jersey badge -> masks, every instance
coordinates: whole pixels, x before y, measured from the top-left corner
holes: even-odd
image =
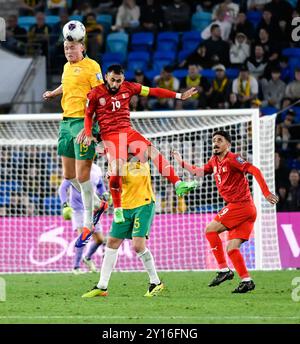
[[[245,163],[246,161],[239,156],[236,158],[237,162],[239,162],[241,164]]]
[[[100,105],[103,106],[107,103],[106,102],[105,98],[100,98],[99,101]]]
[[[96,76],[97,80],[102,81],[103,81],[103,77],[101,73],[96,73]]]

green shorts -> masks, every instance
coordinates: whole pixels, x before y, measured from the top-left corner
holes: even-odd
[[[155,202],[150,203],[133,209],[124,209],[123,211],[125,222],[117,224],[113,221],[111,229],[109,235],[112,237],[122,239],[132,239],[132,237],[144,237],[148,238],[151,226],[154,217],[155,211]]]
[[[60,123],[58,142],[58,155],[76,159],[77,160],[93,160],[95,155],[95,145],[94,141],[89,147],[83,144],[76,144],[76,138],[78,134],[84,127],[84,118],[64,118]],[[93,135],[97,136],[97,130],[93,128]]]

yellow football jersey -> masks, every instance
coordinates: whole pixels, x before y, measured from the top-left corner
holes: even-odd
[[[103,79],[100,66],[97,62],[87,57],[78,62],[70,64],[69,62],[65,63],[62,79],[63,94],[62,98],[61,103],[63,110],[63,117],[71,117],[78,118],[84,117],[88,92],[93,88],[103,83]]]
[[[155,196],[152,189],[151,180],[150,167],[148,163],[133,162],[129,162],[125,164],[123,173],[122,182],[122,193],[121,197],[122,203],[122,208],[127,209],[131,209],[139,207],[150,203],[155,200]]]

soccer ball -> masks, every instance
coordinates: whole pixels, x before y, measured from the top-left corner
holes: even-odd
[[[86,32],[85,26],[79,21],[73,20],[65,24],[63,28],[63,35],[65,40],[72,41],[81,41],[84,39]]]

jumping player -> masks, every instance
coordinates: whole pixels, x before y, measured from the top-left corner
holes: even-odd
[[[85,56],[85,46],[83,41],[64,41],[64,51],[67,62],[64,67],[61,84],[59,87],[52,91],[47,91],[42,95],[45,100],[53,98],[62,94],[62,98],[61,103],[63,111],[63,117],[60,123],[58,142],[58,155],[62,157],[63,173],[64,178],[70,181],[77,190],[82,193],[82,199],[84,207],[84,226],[91,230],[93,226],[93,213],[95,206],[99,208],[100,201],[96,194],[93,194],[93,188],[90,179],[90,172],[93,159],[95,155],[95,143],[87,147],[84,143],[76,144],[76,138],[79,132],[83,130],[84,126],[84,118],[86,99],[88,92],[94,87],[103,83],[102,73],[99,64],[95,61]]]
[[[181,155],[177,152],[173,152],[173,156],[183,168],[187,170],[194,175],[201,177],[208,174],[214,174],[214,178],[219,192],[227,204],[223,209],[221,209],[213,221],[208,224],[206,228],[206,237],[220,269],[216,276],[209,285],[211,287],[216,286],[234,277],[234,273],[228,268],[225,257],[221,240],[219,234],[225,231],[229,231],[228,236],[227,254],[231,260],[236,271],[241,279],[240,283],[233,293],[245,293],[254,289],[255,285],[246,267],[244,259],[239,249],[243,242],[248,241],[256,219],[256,209],[250,192],[248,180],[244,174],[249,173],[253,175],[257,181],[261,189],[264,196],[269,203],[274,204],[278,203],[278,197],[270,192],[261,172],[257,167],[243,159],[237,154],[230,152],[231,138],[228,132],[222,131],[218,131],[213,134],[213,155],[208,162],[202,167],[197,167],[189,164],[182,160]]]
[[[124,81],[124,71],[121,65],[111,65],[108,69],[105,77],[106,83],[99,86],[94,89],[88,94],[88,98],[85,117],[85,143],[88,147],[95,139],[92,135],[93,114],[96,113],[96,119],[99,125],[101,138],[103,141],[112,173],[109,184],[113,200],[114,210],[114,219],[115,223],[120,223],[124,222],[123,210],[121,203],[122,181],[122,169],[124,164],[127,160],[128,149],[139,157],[140,161],[146,161],[150,158],[161,174],[167,178],[171,183],[175,185],[177,195],[181,196],[185,194],[196,187],[198,183],[192,182],[183,182],[176,174],[173,167],[147,139],[131,127],[129,107],[130,100],[133,95],[151,96],[167,98],[176,98],[184,100],[197,93],[196,89],[192,88],[183,93],[178,93],[164,89],[158,88],[150,88],[137,83]],[[84,139],[79,135],[78,142]]]

